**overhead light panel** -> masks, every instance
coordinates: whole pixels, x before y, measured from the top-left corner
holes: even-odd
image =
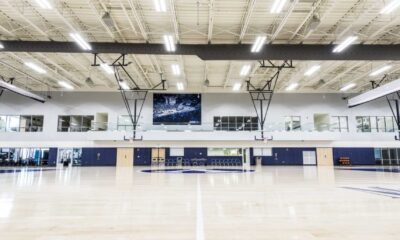
[[[21,88],[6,82],[0,80],[0,89],[5,89],[20,95],[40,102],[43,103],[45,102],[45,99],[42,97],[36,94],[30,92]]]
[[[400,79],[391,82],[359,95],[348,100],[348,105],[349,107],[353,107],[385,96],[395,92],[400,91]]]
[[[349,90],[355,87],[357,85],[355,83],[351,83],[341,88],[340,91],[344,92]]]
[[[372,76],[376,76],[382,73],[387,71],[393,67],[391,65],[387,65],[385,66],[384,66],[374,71],[369,75]]]
[[[177,85],[177,89],[180,91],[184,90],[184,86],[182,82],[178,82]]]
[[[289,85],[285,90],[287,91],[291,91],[295,90],[298,86],[300,84],[296,83],[293,83]]]
[[[73,90],[75,88],[73,86],[68,83],[64,81],[59,81],[58,84],[64,88],[69,90]]]
[[[266,40],[266,36],[258,36],[255,41],[252,47],[251,52],[259,52],[264,44]]]
[[[37,3],[41,8],[46,9],[52,9],[52,7],[48,1],[46,0],[36,0]]]
[[[86,50],[90,50],[92,49],[89,43],[88,43],[77,33],[70,33],[70,35],[73,39],[82,49]]]
[[[398,0],[394,0],[392,1],[383,8],[380,12],[382,14],[389,14],[399,7],[400,5],[400,1]]]
[[[232,90],[235,91],[239,91],[241,88],[242,84],[240,83],[235,83],[233,86]]]
[[[320,69],[321,67],[320,65],[316,65],[307,70],[304,74],[306,76],[310,76],[312,75]]]
[[[121,89],[128,90],[130,90],[130,88],[128,84],[124,81],[120,81],[119,84]]]
[[[41,74],[45,74],[47,72],[44,69],[35,64],[31,62],[26,62],[25,65],[37,72]]]
[[[179,76],[181,74],[180,67],[178,64],[172,64],[171,66],[173,74],[177,76]]]
[[[251,67],[250,65],[244,65],[241,70],[240,75],[243,76],[247,76],[249,74]]]
[[[164,43],[167,51],[169,52],[173,52],[177,49],[176,48],[174,40],[174,37],[173,39],[172,35],[165,35],[163,36],[164,40]]]
[[[154,0],[155,11],[156,10],[158,12],[165,12],[167,11],[166,7],[166,3],[165,0]]]
[[[101,67],[106,73],[112,75],[110,74],[114,74],[114,70],[107,64],[105,63],[101,63],[100,65]]]
[[[0,49],[4,49],[4,45],[0,42]]]
[[[349,37],[344,41],[335,47],[333,50],[334,53],[338,53],[341,52],[357,40],[359,38],[356,36],[351,36]]]
[[[270,12],[274,14],[276,14],[281,13],[285,4],[287,0],[275,0],[275,1],[272,7]]]

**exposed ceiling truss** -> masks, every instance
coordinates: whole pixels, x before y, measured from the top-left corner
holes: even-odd
[[[296,91],[303,92],[336,92],[345,84],[354,82],[358,85],[351,91],[358,92],[369,88],[370,73],[375,69],[385,65],[393,66],[387,74],[398,75],[400,70],[399,57],[400,9],[386,16],[379,13],[388,1],[364,0],[298,0],[288,1],[281,13],[272,15],[269,11],[275,0],[241,0],[235,1],[213,0],[165,0],[167,5],[166,12],[156,12],[152,0],[52,0],[53,9],[49,10],[41,9],[34,0],[5,0],[0,2],[0,42],[11,48],[7,41],[15,41],[15,47],[23,41],[52,41],[44,46],[47,50],[37,49],[31,44],[28,49],[22,48],[0,53],[0,70],[5,78],[15,78],[15,84],[31,89],[42,91],[63,89],[56,83],[61,80],[67,82],[80,91],[115,91],[117,87],[112,77],[106,74],[99,68],[90,67],[93,57],[91,53],[82,53],[74,44],[66,46],[69,50],[61,51],[49,51],[53,45],[73,41],[69,36],[69,32],[78,32],[100,52],[96,45],[103,43],[113,44],[129,50],[126,58],[130,64],[126,67],[142,87],[151,87],[159,81],[162,74],[166,80],[169,87],[174,91],[176,82],[184,82],[188,91],[229,91],[232,84],[251,78],[254,84],[260,85],[273,74],[271,70],[258,68],[257,60],[268,59],[293,59],[297,69],[283,72],[276,91],[283,91],[291,82],[298,82],[300,86]],[[350,35],[356,35],[364,46],[356,46],[339,56],[331,54],[332,47]],[[266,46],[258,56],[249,54],[249,48],[258,35],[265,35],[274,46]],[[165,54],[163,43],[163,34],[172,34],[179,45],[176,55]],[[48,72],[45,76],[33,72],[23,64],[28,61],[34,62]],[[124,51],[119,50],[101,54],[103,60],[109,64]],[[313,47],[312,51],[304,47],[295,50],[282,48],[286,44],[305,44]],[[320,70],[312,76],[305,77],[304,72],[313,65],[321,65]],[[178,76],[172,74],[171,64],[179,64],[182,74]],[[251,64],[251,71],[245,77],[240,74],[242,66]],[[388,46],[382,48],[376,46],[368,47],[368,44]],[[210,86],[203,86],[207,79]],[[88,84],[88,77],[94,83]],[[229,46],[225,49],[221,44]]]

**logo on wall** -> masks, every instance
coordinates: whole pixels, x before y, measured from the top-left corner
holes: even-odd
[[[149,173],[172,173],[195,174],[215,173],[239,173],[254,172],[254,170],[236,169],[145,169],[147,170],[143,170],[140,172]]]

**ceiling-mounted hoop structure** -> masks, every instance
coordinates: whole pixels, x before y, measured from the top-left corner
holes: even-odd
[[[254,136],[256,141],[273,141],[273,136],[266,138],[264,128],[267,117],[268,111],[270,107],[273,97],[277,83],[279,79],[280,74],[283,69],[294,68],[293,61],[291,60],[284,60],[283,63],[279,64],[278,65],[269,60],[260,60],[260,68],[269,68],[276,69],[275,74],[269,79],[266,82],[262,87],[257,87],[252,84],[250,78],[247,82],[247,91],[248,91],[254,107],[256,114],[257,115],[261,133],[261,137]]]
[[[137,132],[138,130],[140,117],[143,109],[144,104],[147,98],[149,91],[162,91],[166,90],[166,80],[162,78],[162,74],[160,74],[161,81],[152,88],[140,88],[139,84],[135,80],[129,73],[125,67],[130,64],[125,62],[125,54],[121,54],[109,67],[113,67],[115,79],[119,88],[120,93],[128,114],[129,119],[132,124],[132,138],[127,138],[125,135],[123,141],[140,141],[144,140],[142,135],[139,139],[137,136]],[[130,88],[128,84],[125,82],[126,86],[122,88],[121,83],[125,81],[121,78],[121,70],[124,75],[128,78],[130,83],[134,85],[134,88]],[[99,58],[104,64],[104,62],[97,53],[94,56],[94,60],[92,66],[96,67],[101,65],[97,61]]]

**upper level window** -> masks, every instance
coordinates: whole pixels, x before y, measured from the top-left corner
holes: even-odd
[[[331,130],[335,132],[349,132],[348,121],[348,117],[346,116],[332,116],[331,119]]]
[[[285,130],[288,131],[301,131],[301,117],[299,116],[288,116],[286,117],[285,118]]]
[[[219,131],[257,131],[258,129],[258,119],[257,117],[245,116],[215,116],[213,122],[214,130]]]
[[[38,115],[31,116],[23,115],[25,116],[20,116],[20,131],[23,132],[41,132],[43,128],[43,116],[36,116]]]
[[[85,116],[79,115],[69,115],[65,116],[59,116],[58,119],[58,131],[61,132],[86,132],[90,130],[92,125],[92,123],[94,120],[94,116],[86,115]]]
[[[35,115],[34,116],[28,115],[19,116],[15,115],[16,116],[0,116],[0,132],[39,132],[43,131],[43,116]]]
[[[396,128],[395,119],[391,116],[358,116],[356,117],[357,127],[357,132],[394,132]]]

